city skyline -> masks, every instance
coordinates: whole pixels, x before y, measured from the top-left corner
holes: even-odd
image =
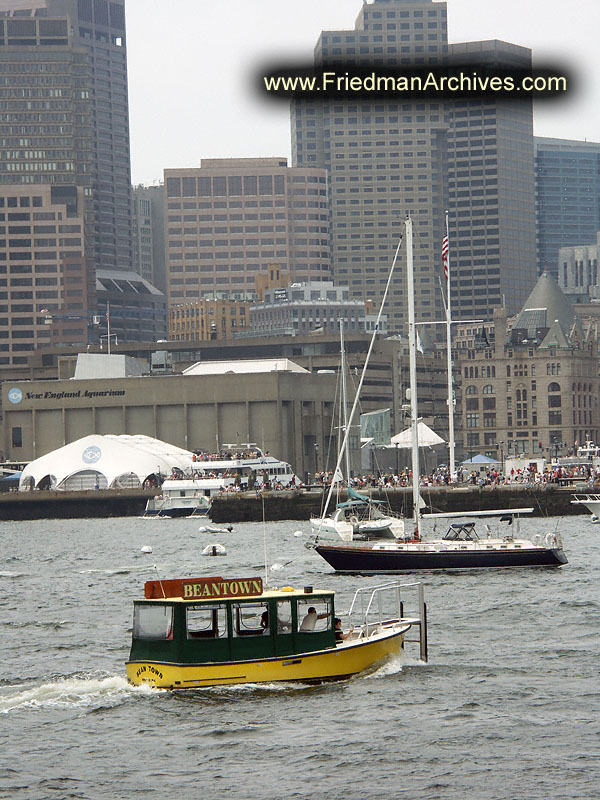
[[[300,7],[267,0],[251,2],[236,0],[200,7],[192,0],[177,0],[176,13],[166,17],[158,0],[127,0],[127,15],[133,184],[161,182],[164,168],[198,165],[200,158],[280,156],[291,157],[288,104],[263,100],[252,87],[259,68],[269,62],[312,58],[314,45],[321,31],[352,25],[363,3],[331,0],[325,4],[307,0]],[[480,7],[471,0],[448,0],[449,42],[497,39],[533,48],[534,59],[570,69],[580,88],[566,99],[535,104],[534,135],[595,141],[600,137],[600,112],[594,100],[600,93],[600,77],[590,61],[600,10],[590,0],[564,11],[564,4],[551,0],[541,10],[524,8],[517,0],[487,0],[484,16],[476,13]]]

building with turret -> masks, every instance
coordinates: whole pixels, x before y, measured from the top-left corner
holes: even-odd
[[[509,321],[504,309],[495,309],[493,336],[476,337],[470,346],[460,351],[459,363],[462,379],[462,419],[467,457],[481,453],[500,460],[515,455],[550,458],[565,455],[587,440],[598,441],[600,428],[598,361],[598,349],[594,327],[582,324],[573,307],[551,275],[543,273],[519,314]]]

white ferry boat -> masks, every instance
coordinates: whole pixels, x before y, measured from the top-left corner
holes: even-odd
[[[180,517],[185,516],[204,516],[208,514],[212,499],[225,491],[237,488],[241,491],[257,486],[282,484],[283,488],[297,486],[299,482],[290,465],[263,452],[253,444],[225,445],[219,453],[196,456],[188,471],[177,470],[163,482],[161,495],[148,500],[144,516]]]

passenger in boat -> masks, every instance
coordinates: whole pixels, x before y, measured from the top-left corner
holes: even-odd
[[[266,633],[268,631],[269,623],[268,614],[268,610],[266,610],[262,613],[261,617],[260,626]]]
[[[300,632],[314,632],[316,624],[319,619],[324,619],[329,615],[326,613],[318,614],[314,607],[309,607],[308,611],[301,623],[300,628]]]
[[[342,629],[342,623],[340,618],[335,618],[334,622],[335,622],[335,642],[346,640],[349,636],[351,632],[344,633]]]

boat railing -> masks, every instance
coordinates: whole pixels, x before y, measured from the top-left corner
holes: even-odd
[[[600,494],[594,493],[588,493],[584,494],[574,494],[571,502],[574,503],[599,502],[600,502]]]
[[[423,587],[422,583],[410,583],[404,584],[394,581],[372,587],[362,587],[356,590],[347,614],[350,625],[355,624],[360,631],[360,636],[369,637],[399,623],[404,623],[418,628],[419,636],[418,640],[405,640],[419,643],[421,660],[427,661],[427,621]],[[411,611],[405,612],[407,602]]]

